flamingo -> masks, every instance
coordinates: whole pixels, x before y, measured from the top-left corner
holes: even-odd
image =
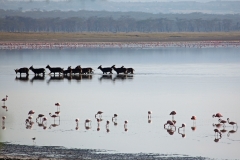
[[[102,113],[102,111],[98,111],[96,115],[95,113],[95,118],[98,114],[101,118],[102,116],[103,111]]]
[[[39,114],[37,118],[36,119],[36,123],[39,117],[40,118],[42,119],[43,116],[44,118],[44,115],[43,114]]]
[[[128,123],[128,120],[125,120],[124,123],[124,128],[126,128]]]
[[[34,143],[35,143],[36,137],[34,137],[32,138],[33,142]]]
[[[28,118],[30,121],[31,122],[33,117],[31,116],[28,117]]]
[[[27,118],[25,121],[26,124],[30,122],[29,118],[28,120]]]
[[[45,117],[43,117],[42,121],[42,125],[45,120],[47,123],[47,118]]]
[[[6,109],[7,112],[8,110],[7,105],[6,107],[5,105],[1,107],[4,109]]]
[[[173,121],[169,120],[164,124],[164,129],[167,124],[170,126],[174,126],[175,128],[175,123]]]
[[[238,128],[238,126],[237,123],[233,121],[229,122],[229,118],[227,118],[228,123],[234,127],[235,124]]]
[[[86,119],[85,122],[85,127],[88,122],[88,127],[90,123],[91,126],[91,120],[90,119]]]
[[[113,120],[113,119],[117,120],[117,116],[119,115],[115,114],[114,115],[112,118],[112,122]]]
[[[233,134],[237,132],[237,130],[230,130],[227,135],[229,138],[230,134]]]
[[[173,111],[169,114],[172,115],[172,120],[174,120],[174,115],[176,115],[176,111]]]
[[[6,116],[3,116],[2,119],[3,126],[5,123]]]
[[[213,128],[214,126],[218,128],[219,128],[223,125],[219,123],[217,124],[213,124]]]
[[[151,117],[152,111],[148,111],[148,119],[152,118]]]
[[[217,129],[214,129],[215,135],[217,132],[220,136],[221,137],[222,136],[221,132]]]
[[[110,123],[107,119],[106,123],[106,127],[109,127],[109,123]]]
[[[49,126],[49,129],[53,128],[51,127],[56,127],[60,125],[58,124],[54,124],[56,123],[52,124]]]
[[[79,118],[76,118],[75,121],[77,126],[78,126]]]
[[[215,117],[219,117],[217,118],[223,117],[221,113],[215,113],[217,114],[213,114],[212,117],[214,118]]]
[[[183,128],[184,133],[185,131],[186,124],[184,122],[181,127],[178,128],[178,132],[180,128]]]
[[[52,115],[50,112],[49,114],[53,119],[54,117],[54,121],[55,123],[55,118],[59,116],[55,115]]]
[[[31,115],[35,113],[35,111],[34,110],[30,110],[28,114],[29,115]]]
[[[58,110],[58,106],[60,111],[60,103],[56,102],[58,103],[55,103],[55,106],[57,106],[57,110]]]
[[[227,123],[227,121],[225,120],[220,119],[218,120],[220,124],[221,122],[223,125],[223,127],[225,127],[225,123]]]
[[[3,98],[2,100],[4,105],[5,105],[5,101],[7,101],[8,96],[6,94],[6,98]]]

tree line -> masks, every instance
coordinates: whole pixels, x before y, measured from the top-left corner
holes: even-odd
[[[7,32],[111,32],[115,33],[120,32],[219,32],[240,31],[240,19],[220,19],[216,18],[212,19],[203,19],[199,18],[195,19],[187,19],[177,18],[173,19],[163,18],[159,18],[153,19],[151,18],[143,20],[137,20],[133,18],[127,16],[123,16],[117,19],[113,19],[112,17],[98,17],[96,16],[87,18],[75,17],[63,19],[59,18],[44,18],[36,19],[28,17],[12,16],[7,16],[3,18],[0,18],[0,31]]]

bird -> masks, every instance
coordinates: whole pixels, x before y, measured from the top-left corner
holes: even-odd
[[[85,122],[85,127],[88,122],[88,127],[90,123],[91,126],[91,120],[90,119],[86,119]]]
[[[219,123],[218,124],[214,124],[213,122],[213,127],[219,128],[223,125]]]
[[[178,130],[181,128],[183,128],[184,133],[185,131],[186,124],[184,122],[181,127],[178,128]]]
[[[110,123],[107,119],[106,123],[106,127],[109,127],[109,123]]]
[[[52,115],[50,112],[49,114],[53,119],[54,117],[54,121],[55,123],[55,118],[59,116],[55,115]]]
[[[47,118],[45,117],[43,117],[42,121],[42,125],[45,120],[47,123]]]
[[[6,109],[7,112],[8,110],[7,105],[6,107],[5,105],[1,107],[4,109]]]
[[[197,122],[196,121],[197,117],[196,116],[192,116],[191,119],[192,121],[193,119],[193,124]]]
[[[225,120],[220,119],[218,120],[220,124],[221,122],[223,125],[223,127],[225,127],[225,123],[227,123],[227,121]]]
[[[96,115],[95,113],[95,118],[98,114],[101,118],[102,116],[103,111],[102,113],[102,111],[98,111]]]
[[[173,111],[169,114],[172,115],[172,120],[174,120],[174,115],[176,115],[176,111]]]
[[[36,119],[36,123],[39,117],[40,118],[43,119],[41,118],[45,116],[42,114],[38,114],[38,117]]]
[[[5,105],[5,101],[7,101],[8,95],[6,95],[6,97],[2,99],[4,105]]]
[[[78,126],[79,118],[76,118],[75,121],[77,126]]]
[[[237,130],[230,130],[227,135],[229,138],[230,134],[233,134],[237,132]]]
[[[6,116],[3,116],[2,119],[3,126],[5,123]]]
[[[128,120],[125,120],[124,122],[124,126],[126,129],[128,122]]]
[[[220,136],[221,137],[222,136],[221,132],[217,129],[214,129],[215,135],[217,132]]]
[[[119,115],[115,114],[114,115],[112,118],[112,122],[114,118],[115,122],[117,120],[117,116]]]
[[[30,122],[29,118],[28,120],[27,118],[25,121],[26,124]]]
[[[175,128],[175,123],[173,121],[169,120],[164,124],[164,129],[167,124],[170,126],[174,126]]]
[[[33,142],[34,143],[35,143],[36,137],[34,137],[32,138]]]
[[[148,119],[152,118],[151,117],[152,111],[148,111]]]
[[[217,118],[223,117],[221,113],[215,113],[217,114],[213,114],[212,117],[214,118],[215,117],[219,117]]]
[[[60,103],[56,102],[58,103],[55,103],[55,106],[57,106],[57,110],[58,112],[58,107],[60,111]]]
[[[31,115],[35,113],[35,111],[34,110],[30,110],[28,113],[28,115]]]
[[[30,121],[30,123],[33,117],[31,116],[28,117],[28,118]]]
[[[229,122],[229,118],[227,118],[228,123],[231,125],[233,125],[233,128],[235,124],[238,128],[238,126],[237,123],[233,121]]]

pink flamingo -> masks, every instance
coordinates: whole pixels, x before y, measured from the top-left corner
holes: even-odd
[[[55,106],[57,106],[57,112],[59,107],[59,112],[60,110],[60,103],[56,102],[58,103],[55,103]]]
[[[225,127],[225,123],[227,123],[227,121],[225,120],[220,119],[218,120],[220,124],[221,122],[223,125],[223,127]]]
[[[178,132],[180,128],[183,128],[184,133],[185,131],[186,124],[184,122],[181,127],[178,128]]]
[[[47,123],[47,119],[48,118],[44,117],[43,116],[42,125],[44,121],[45,122],[46,121]]]
[[[4,107],[5,105],[5,101],[7,101],[8,96],[6,94],[6,98],[4,98],[2,99],[3,103]]]
[[[78,127],[79,118],[77,118],[78,119],[75,119],[76,124]]]
[[[34,110],[30,110],[28,114],[29,115],[31,115],[35,113],[35,111]]]
[[[152,118],[151,117],[152,111],[148,111],[148,119]]]
[[[98,111],[96,115],[95,113],[95,118],[98,114],[100,118],[101,116],[102,118],[102,114],[103,112],[102,111]]]
[[[164,125],[164,129],[166,125],[173,126],[174,126],[176,130],[176,127],[174,122],[170,120],[168,120]]]
[[[54,117],[54,124],[55,122],[55,118],[59,116],[55,115],[52,115],[50,112],[49,114],[53,119]]]
[[[217,118],[223,117],[221,113],[215,113],[217,114],[213,114],[212,117],[214,118],[215,117],[219,117]]]
[[[217,132],[220,136],[221,137],[222,136],[221,132],[217,129],[215,129],[214,128],[215,136]]]
[[[88,125],[89,127],[89,123],[91,126],[91,120],[90,119],[86,119],[85,122],[85,127],[87,123]]]
[[[42,117],[44,117],[44,115],[43,114],[39,114],[37,118],[36,119],[36,123],[39,117],[41,122]]]
[[[6,116],[3,116],[2,119],[2,124],[5,125],[5,122]]]
[[[176,111],[173,111],[169,114],[172,115],[172,120],[174,120],[174,115],[176,115]]]
[[[106,123],[106,127],[109,127],[109,123],[110,123],[107,119]]]
[[[228,123],[231,125],[233,125],[233,128],[235,124],[238,128],[238,126],[237,123],[233,121],[229,122],[229,118],[227,118]]]
[[[114,115],[112,118],[112,122],[114,118],[115,122],[117,120],[117,116],[119,115],[115,114]]]
[[[4,109],[6,109],[7,112],[8,110],[7,105],[6,107],[5,105],[1,107]]]

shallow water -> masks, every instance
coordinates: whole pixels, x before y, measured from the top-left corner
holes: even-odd
[[[240,59],[239,48],[165,48],[139,49],[135,48],[113,49],[89,49],[83,48],[79,49],[49,50],[0,50],[0,94],[3,99],[6,94],[9,96],[6,104],[8,112],[0,107],[0,115],[8,117],[5,121],[5,130],[0,129],[0,142],[9,142],[16,144],[33,145],[31,138],[36,137],[36,145],[43,146],[64,146],[70,148],[104,149],[119,153],[137,153],[142,152],[147,153],[176,154],[217,158],[240,158],[240,154],[238,150],[240,146],[240,133],[228,123],[221,138],[216,144],[213,124],[218,122],[218,118],[212,118],[213,114],[219,112],[223,114],[225,121],[228,117],[233,121],[240,122],[240,98]],[[31,73],[27,79],[15,74],[14,69],[22,67],[46,67],[47,64],[66,68],[71,65],[73,67],[80,65],[84,67],[92,67],[96,72],[92,75],[84,75],[80,77],[64,78],[56,78],[47,75],[43,78],[37,78]],[[112,76],[103,76],[97,66],[111,67],[114,63],[118,67],[133,67],[136,74],[125,76],[117,76],[115,72]],[[172,118],[169,114],[174,109],[177,113],[174,118],[177,122],[177,129],[182,123],[186,123],[185,138],[177,131],[171,136],[164,127],[164,123]],[[56,112],[55,102],[61,102],[60,123],[57,118],[55,122],[58,126],[49,128],[55,121],[47,114]],[[35,122],[36,116],[41,113],[48,118],[46,131]],[[33,120],[35,123],[31,129],[26,129],[25,121],[29,110],[34,110]],[[98,125],[94,116],[98,110],[104,111],[99,131],[97,131]],[[84,120],[88,118],[92,120],[91,129],[85,130]],[[196,130],[192,132],[193,123],[190,119],[192,115],[197,115]],[[112,123],[111,119],[114,113],[118,113],[117,126]],[[152,110],[152,123],[148,123],[147,110]],[[79,129],[76,131],[76,118],[80,118]],[[106,120],[111,120],[108,133],[106,129]],[[128,120],[127,133],[124,129],[124,120]]]

